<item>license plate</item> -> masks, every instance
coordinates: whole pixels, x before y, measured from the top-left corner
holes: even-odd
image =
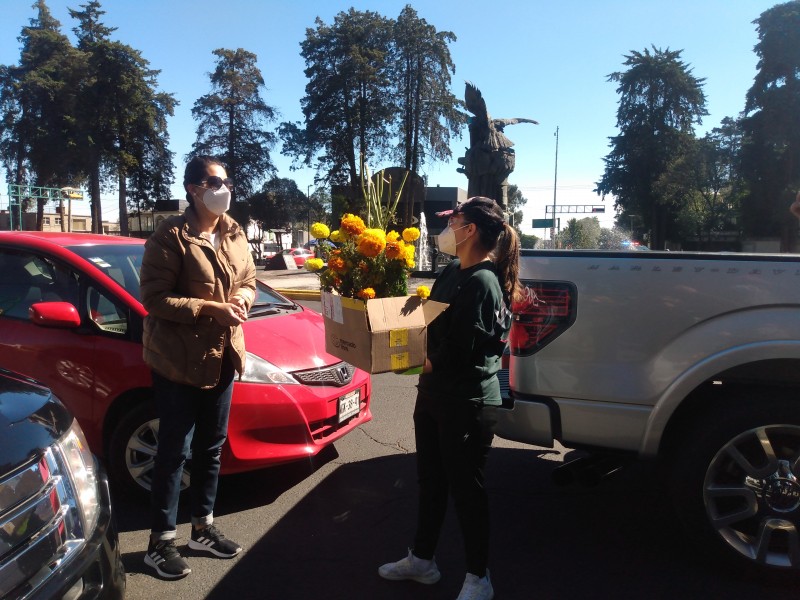
[[[339,398],[338,409],[338,421],[340,423],[358,413],[360,408],[360,390],[355,390]]]

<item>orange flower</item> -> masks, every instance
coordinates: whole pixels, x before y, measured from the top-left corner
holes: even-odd
[[[338,273],[344,273],[346,270],[346,263],[344,259],[334,250],[328,260],[328,267],[334,271]]]
[[[384,231],[380,229],[365,229],[358,238],[357,243],[357,249],[359,253],[367,257],[373,258],[377,256],[383,251],[386,246],[386,235]]]
[[[367,287],[369,288],[365,288],[357,293],[358,297],[364,299],[362,300],[367,300],[375,298],[376,293],[373,288]]]
[[[398,241],[387,241],[385,252],[386,257],[390,259],[404,259],[404,247],[402,242]]]
[[[359,235],[366,229],[366,227],[362,219],[354,214],[347,213],[341,218],[340,229],[352,236]]]

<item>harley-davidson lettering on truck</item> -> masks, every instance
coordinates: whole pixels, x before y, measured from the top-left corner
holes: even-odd
[[[590,474],[596,479],[614,465],[613,454],[659,459],[667,469],[669,487],[680,519],[693,534],[727,557],[770,569],[800,569],[800,263],[799,255],[755,255],[649,252],[523,251],[520,275],[528,290],[527,300],[516,305],[510,340],[509,399],[497,412],[499,437],[549,447],[557,439],[567,447],[589,449],[597,458],[559,467],[561,479]]]

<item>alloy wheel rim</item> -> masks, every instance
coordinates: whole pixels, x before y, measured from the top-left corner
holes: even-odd
[[[126,467],[132,479],[145,490],[150,491],[155,464],[155,459],[157,452],[159,419],[155,418],[145,422],[132,432],[126,445],[125,456]],[[189,470],[191,457],[191,450],[183,469],[181,480],[181,492],[189,487],[190,479],[190,474]]]
[[[730,547],[746,558],[765,566],[789,568],[800,566],[800,535],[797,528],[800,523],[800,483],[797,476],[800,472],[800,426],[775,424],[754,428],[740,434],[723,446],[709,465],[704,483],[704,502],[709,523]]]

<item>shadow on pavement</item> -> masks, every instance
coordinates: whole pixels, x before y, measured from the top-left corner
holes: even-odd
[[[558,488],[549,480],[553,463],[544,451],[495,448],[489,458],[488,477],[493,519],[493,534],[490,566],[497,600],[616,598],[749,598],[794,596],[796,586],[759,580],[741,570],[709,562],[680,534],[656,475],[640,464],[592,488]],[[311,598],[373,600],[456,598],[463,582],[464,572],[461,540],[451,506],[436,556],[443,578],[435,585],[384,581],[376,574],[379,564],[403,557],[413,534],[416,510],[415,454],[401,454],[341,465],[311,491],[235,563],[208,597],[217,599],[248,598],[303,600]],[[247,491],[267,487],[264,497],[253,497],[247,502],[264,502],[292,484],[291,474],[286,482],[276,483],[274,470],[266,477],[263,471],[237,476],[233,485]],[[221,511],[232,512],[246,508],[241,498],[249,495],[229,490],[217,505]]]

